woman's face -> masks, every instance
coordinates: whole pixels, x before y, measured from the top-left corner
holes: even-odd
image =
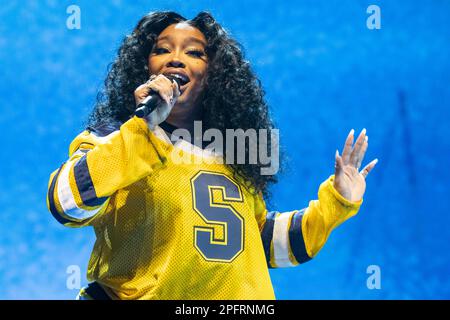
[[[185,78],[180,88],[181,94],[172,110],[171,115],[182,113],[196,111],[192,109],[199,105],[199,99],[203,90],[208,61],[205,51],[206,39],[201,31],[185,22],[173,24],[164,29],[158,37],[154,47],[148,58],[148,67],[151,74],[162,74],[167,75],[175,73],[180,75]]]

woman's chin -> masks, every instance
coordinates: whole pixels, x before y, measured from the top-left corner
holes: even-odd
[[[185,89],[180,95],[178,98],[176,103],[174,107],[178,105],[180,106],[184,106],[190,103],[191,97],[189,89]]]

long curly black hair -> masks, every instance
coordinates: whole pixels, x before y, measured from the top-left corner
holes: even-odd
[[[202,107],[202,125],[204,130],[215,128],[221,130],[225,138],[225,129],[274,129],[274,124],[269,114],[269,109],[264,97],[264,91],[259,80],[251,69],[249,62],[245,60],[241,45],[224,30],[208,12],[201,12],[193,19],[189,20],[172,11],[150,12],[139,21],[131,34],[125,37],[118,51],[117,59],[108,66],[108,74],[104,82],[104,88],[98,93],[96,104],[88,119],[88,127],[93,128],[103,125],[122,124],[133,116],[135,109],[134,91],[138,86],[147,81],[149,76],[148,64],[148,57],[152,50],[158,36],[165,28],[172,24],[187,21],[202,32],[207,40],[206,53],[208,57],[208,63]],[[257,164],[230,164],[234,177],[245,182],[246,187],[254,193],[262,193],[266,200],[270,197],[269,186],[277,181],[277,175],[261,175],[260,170],[263,166],[258,158]],[[245,151],[248,160],[249,146],[246,142]]]

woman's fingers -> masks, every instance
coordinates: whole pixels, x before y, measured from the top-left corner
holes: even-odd
[[[180,89],[178,83],[174,80],[173,79],[172,83],[174,95],[174,98],[178,98],[181,94]]]
[[[365,137],[366,129],[363,129],[357,139],[354,147],[351,153],[350,157],[349,164],[354,166],[357,167],[358,158],[360,154],[360,152],[364,143]]]
[[[166,103],[170,104],[173,99],[174,93],[173,84],[171,81],[164,77],[164,79],[160,77],[157,77],[156,79],[151,82],[147,84],[147,87],[158,93],[163,99]]]
[[[150,130],[154,130],[154,127],[162,122],[167,118],[173,107],[180,93],[178,86],[174,81],[170,80],[162,74],[157,75],[151,75],[149,80],[145,84],[141,86],[136,89],[135,94],[136,102],[137,104],[150,94],[150,91],[154,91],[161,97],[164,102],[158,105],[156,109],[145,117],[147,123]]]
[[[178,83],[174,80],[172,80],[172,96],[170,100],[170,104],[173,105],[175,104],[178,98],[181,94]]]
[[[145,83],[141,85],[134,91],[136,106],[140,104],[149,94],[149,88],[147,84],[148,83]]]
[[[352,148],[354,136],[354,129],[351,129],[351,130],[348,135],[345,142],[343,151],[342,156],[342,160],[344,164],[347,164],[349,161],[350,156]]]
[[[353,165],[358,171],[363,160],[368,147],[368,136],[366,136],[366,129],[363,129],[357,139],[353,148],[352,149],[354,130],[352,129],[347,137],[344,147],[343,155],[340,158],[338,150],[336,150],[335,158],[336,162],[335,167],[335,173],[336,175],[340,173],[346,165]],[[378,159],[375,159],[367,165],[360,172],[365,178],[368,174],[374,167],[378,161]]]
[[[339,154],[338,150],[336,150],[335,157],[335,175],[337,175],[341,173],[343,169],[344,166],[342,157],[339,156]]]
[[[374,167],[377,164],[378,160],[379,159],[375,159],[372,161],[361,170],[360,173],[366,178],[369,173]]]
[[[357,159],[356,167],[359,171],[359,167],[360,168],[366,152],[368,147],[368,136],[366,135],[364,140],[363,145],[357,157]]]

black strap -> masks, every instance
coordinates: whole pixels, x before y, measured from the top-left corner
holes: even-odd
[[[179,128],[165,121],[162,121],[158,126],[164,130],[169,137],[173,135],[173,132]],[[204,141],[202,141],[202,149],[204,149],[208,146],[210,142]],[[193,142],[191,141],[187,141],[192,144]],[[191,139],[193,138],[192,136]],[[194,138],[195,140],[195,137]]]
[[[179,129],[175,126],[170,124],[165,121],[164,121],[159,124],[159,125],[162,129],[171,135],[176,129]]]
[[[88,286],[85,290],[86,293],[95,300],[112,300],[106,293],[102,287],[96,282],[91,282],[93,283],[88,284]]]

